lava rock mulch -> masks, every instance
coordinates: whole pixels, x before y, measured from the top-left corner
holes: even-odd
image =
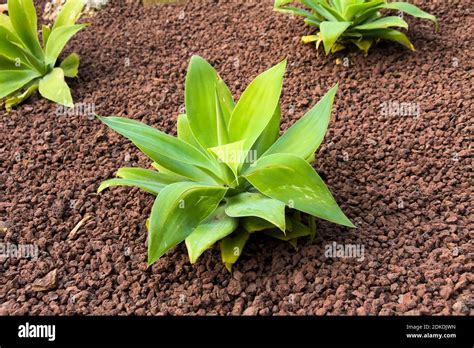
[[[442,27],[438,34],[430,22],[409,18],[410,36],[418,50],[413,53],[395,44],[380,44],[366,56],[349,52],[326,58],[311,45],[300,45],[300,36],[311,31],[298,19],[272,12],[272,1],[207,1],[143,8],[138,1],[116,2],[88,20],[93,24],[75,37],[64,54],[75,51],[81,55],[80,77],[70,83],[76,103],[94,107],[97,114],[130,117],[174,134],[177,115],[183,110],[185,70],[192,54],[199,54],[215,66],[237,96],[253,78],[285,57],[289,59],[282,98],[283,130],[297,120],[336,82],[340,83],[329,131],[317,155],[316,167],[345,212],[359,228],[350,230],[320,220],[317,239],[312,243],[302,239],[296,252],[290,244],[253,235],[231,275],[223,267],[217,250],[206,252],[196,265],[190,265],[184,245],[176,248],[147,270],[145,221],[154,198],[134,188],[116,188],[96,195],[97,186],[122,166],[149,166],[149,162],[125,139],[111,131],[95,119],[79,114],[66,115],[54,103],[34,97],[9,114],[1,111],[0,132],[0,242],[5,246],[31,244],[38,248],[38,259],[0,258],[0,315],[114,314],[161,315],[167,314],[272,315],[367,315],[474,314],[472,293],[473,211],[473,162],[470,148],[473,108],[472,98],[474,20],[469,1],[414,1],[422,8],[438,16]],[[327,247],[352,244],[364,249],[361,258],[328,257]],[[88,221],[71,233],[74,227],[87,215]]]

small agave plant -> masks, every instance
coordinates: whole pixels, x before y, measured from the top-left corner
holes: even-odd
[[[76,77],[79,65],[79,56],[73,53],[68,56],[57,67],[57,60],[68,41],[79,31],[84,28],[87,24],[75,24],[84,6],[83,0],[68,0],[63,7],[52,27],[43,24],[42,31],[42,46],[38,37],[37,28],[37,17],[35,8],[32,0],[8,0],[8,15],[0,13],[0,99],[5,105],[6,110],[10,111],[13,107],[28,98],[39,89],[39,93],[45,98],[68,107],[73,107],[73,102],[69,88],[65,81],[65,77]]]
[[[185,240],[191,263],[195,263],[203,252],[218,242],[223,262],[229,271],[240,255],[249,237],[256,232],[295,244],[298,238],[315,234],[315,217],[350,227],[355,227],[341,210],[324,182],[311,166],[315,152],[323,140],[329,121],[337,86],[333,87],[317,104],[279,138],[280,110],[279,102],[286,63],[285,60],[258,76],[246,89],[236,104],[226,85],[211,65],[199,56],[193,56],[188,69],[185,87],[186,114],[178,115],[177,138],[134,120],[117,117],[99,117],[102,122],[131,141],[152,160],[154,169],[132,168],[120,168],[117,173],[118,178],[107,180],[100,185],[98,192],[112,186],[135,186],[157,196],[147,223],[148,235],[148,265],[152,264],[169,250]]]
[[[275,11],[304,17],[304,22],[318,30],[316,34],[302,37],[303,43],[315,42],[317,49],[323,43],[326,55],[330,53],[334,53],[343,49],[352,44],[356,46],[367,54],[371,46],[379,40],[387,40],[394,41],[414,51],[414,47],[405,34],[393,28],[399,28],[408,29],[408,23],[399,16],[384,16],[380,10],[395,10],[416,17],[433,21],[437,25],[436,17],[423,11],[414,5],[404,2],[390,2],[386,0],[275,0],[274,7]],[[304,8],[292,6],[293,2],[301,4]]]

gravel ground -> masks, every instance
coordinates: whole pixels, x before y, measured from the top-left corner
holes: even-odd
[[[217,250],[206,252],[196,265],[190,265],[184,246],[177,247],[147,270],[146,260],[146,231],[144,224],[154,198],[136,189],[119,188],[96,194],[97,186],[122,166],[149,166],[149,162],[126,140],[88,116],[62,114],[53,103],[35,97],[9,114],[0,112],[0,221],[4,228],[0,240],[4,245],[33,244],[39,248],[38,259],[0,258],[0,315],[90,314],[151,315],[213,314],[226,315],[398,315],[472,315],[474,311],[472,262],[474,221],[473,216],[472,98],[474,21],[469,0],[415,1],[420,7],[440,17],[441,29],[437,34],[431,23],[409,18],[410,36],[418,51],[413,53],[393,44],[379,44],[367,57],[355,52],[346,52],[330,58],[299,42],[300,36],[311,31],[298,20],[272,11],[272,1],[207,1],[143,8],[138,1],[115,2],[89,20],[93,24],[75,37],[64,54],[75,51],[81,55],[80,77],[70,83],[76,103],[95,106],[97,114],[122,116],[139,120],[174,134],[176,118],[184,102],[184,79],[191,54],[199,54],[213,64],[237,96],[254,77],[286,56],[289,60],[282,99],[282,131],[304,114],[335,82],[340,83],[329,131],[317,155],[316,169],[323,177],[343,209],[359,228],[351,230],[321,221],[315,242],[300,241],[297,252],[288,244],[257,236],[251,238],[232,275],[223,268]],[[363,257],[351,258],[326,257],[326,251],[333,243],[363,247]],[[71,236],[70,231],[87,215],[89,219]],[[343,64],[334,64],[337,56]]]

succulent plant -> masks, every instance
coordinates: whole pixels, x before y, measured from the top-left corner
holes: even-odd
[[[305,43],[315,42],[318,49],[322,42],[326,54],[338,52],[352,43],[367,54],[371,46],[379,40],[388,40],[397,42],[412,50],[416,50],[405,34],[393,28],[409,29],[407,22],[399,16],[384,16],[381,10],[386,9],[399,11],[415,17],[431,20],[437,25],[436,17],[423,11],[414,5],[404,2],[389,2],[385,0],[275,0],[274,7],[276,11],[304,17],[305,23],[318,29],[317,33],[313,35],[303,36],[301,40]],[[305,8],[295,7],[291,3],[299,3]]]
[[[179,115],[177,126],[178,134],[177,138],[134,120],[118,117],[99,117],[102,122],[128,139],[153,161],[153,169],[135,168],[120,168],[116,178],[107,180],[100,185],[99,192],[112,186],[134,186],[157,196],[147,222],[148,236],[148,261],[150,265],[172,248],[184,241],[193,264],[205,250],[219,242],[222,259],[229,271],[241,254],[247,240],[255,232],[295,244],[299,237],[315,235],[315,217],[350,227],[355,227],[341,210],[323,181],[311,166],[315,152],[321,143],[327,130],[337,86],[333,87],[320,101],[280,137],[280,110],[279,103],[286,61],[280,63],[256,77],[250,84],[236,104],[227,86],[210,64],[200,57],[193,55],[188,70],[185,88],[186,114]],[[300,212],[308,214],[302,217]]]
[[[32,0],[8,0],[8,15],[0,13],[0,98],[4,103],[7,110],[22,102],[38,90],[41,95],[45,98],[68,107],[73,107],[73,102],[69,87],[65,81],[65,77],[77,77],[79,62],[79,56],[73,53],[66,57],[58,67],[57,63],[58,58],[67,43],[76,33],[84,28],[87,24],[75,24],[84,6],[83,0],[68,0],[62,9],[52,27],[43,24],[42,31],[42,45],[39,41],[37,30],[37,17],[35,8]]]

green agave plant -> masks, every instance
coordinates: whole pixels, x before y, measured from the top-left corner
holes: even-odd
[[[32,0],[8,0],[8,15],[0,14],[0,98],[4,103],[7,111],[31,96],[37,90],[45,98],[68,107],[74,107],[73,102],[69,88],[65,81],[65,77],[77,77],[79,62],[79,56],[73,53],[66,57],[58,67],[56,65],[57,59],[67,43],[77,32],[84,28],[86,24],[75,25],[76,21],[79,17],[84,6],[83,0],[68,0],[63,7],[52,27],[42,25],[42,46],[40,43],[37,32],[37,17],[35,8]]]
[[[379,11],[384,9],[397,10],[415,17],[431,20],[437,25],[436,17],[423,11],[414,5],[404,2],[389,2],[385,0],[275,0],[274,9],[279,12],[288,13],[303,17],[306,24],[317,28],[318,32],[314,35],[303,36],[301,40],[305,43],[315,42],[317,49],[323,43],[326,55],[330,53],[334,53],[343,49],[349,44],[353,44],[366,53],[374,43],[381,39],[398,42],[411,50],[415,50],[413,45],[404,33],[392,28],[394,27],[408,29],[408,23],[398,16],[385,16]],[[290,5],[295,2],[302,4],[305,8],[297,7]]]
[[[112,186],[135,186],[157,196],[147,223],[148,233],[148,264],[152,264],[170,249],[185,241],[191,262],[195,262],[204,251],[219,242],[222,259],[229,271],[241,254],[246,241],[252,233],[260,232],[295,245],[298,238],[315,234],[315,217],[350,227],[354,227],[339,207],[329,190],[310,164],[314,159],[314,153],[323,140],[329,121],[337,86],[333,87],[315,106],[279,138],[280,112],[279,102],[286,62],[282,62],[258,76],[243,93],[239,101],[235,103],[230,91],[211,65],[199,56],[193,56],[188,69],[185,88],[186,114],[178,115],[177,138],[134,120],[117,117],[99,117],[102,122],[128,139],[153,161],[154,170],[139,168],[120,168],[117,173],[118,178],[107,180],[100,185],[98,192]],[[308,225],[303,223],[300,212],[308,214]]]

